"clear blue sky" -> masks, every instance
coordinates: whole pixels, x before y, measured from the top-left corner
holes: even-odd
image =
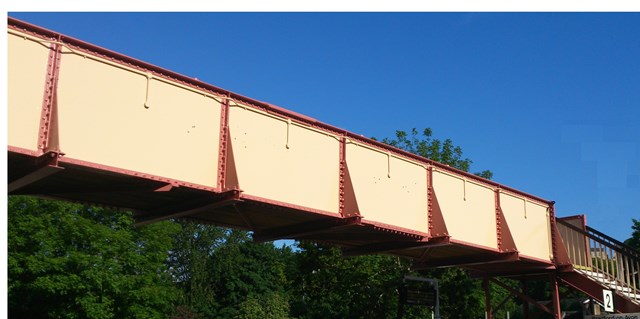
[[[623,241],[631,236],[631,218],[640,219],[640,13],[257,13],[8,13],[14,17],[84,40],[252,98],[269,102],[368,137],[393,137],[395,130],[431,127],[437,139],[451,138],[474,163],[471,171],[492,170],[495,181],[556,202],[558,216],[586,214],[589,225]]]

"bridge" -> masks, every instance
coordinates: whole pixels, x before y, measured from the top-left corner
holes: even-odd
[[[11,18],[8,22],[8,194],[21,194],[130,209],[139,225],[167,219],[183,219],[254,231],[254,241],[293,239],[330,243],[341,246],[345,255],[381,253],[411,258],[416,269],[457,266],[468,269],[472,275],[485,279],[487,289],[487,315],[492,316],[489,283],[498,285],[556,318],[562,318],[558,285],[568,286],[604,304],[602,289],[612,290],[617,312],[640,312],[640,253],[586,225],[585,216],[557,218],[553,202],[378,142],[285,109],[246,97],[44,28]],[[504,277],[522,280],[542,279],[551,281],[553,300],[547,305],[528,297],[526,287],[510,287],[498,278]]]

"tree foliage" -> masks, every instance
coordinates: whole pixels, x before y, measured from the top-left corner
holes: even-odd
[[[433,138],[433,134],[431,128],[425,128],[420,134],[415,127],[408,133],[402,130],[397,130],[395,139],[385,138],[381,142],[435,161],[445,164],[463,171],[468,172],[473,161],[463,156],[462,147],[454,145],[452,139],[446,139],[443,141]],[[474,174],[490,180],[494,175],[490,170],[485,170]]]
[[[301,318],[395,318],[398,306],[398,288],[409,267],[408,261],[395,257],[380,255],[376,255],[344,258],[338,248],[307,242],[298,243],[300,251],[297,255],[298,259],[297,268],[299,272],[294,286],[296,298],[292,308],[294,316]],[[426,311],[421,312],[425,315]]]
[[[135,229],[130,213],[55,201],[21,197],[9,197],[8,255],[9,277],[8,292],[10,317],[15,318],[162,318],[171,311],[172,303],[177,297],[180,291],[173,286],[165,264],[167,253],[172,245],[171,235],[178,229],[169,223],[159,223]]]
[[[632,224],[633,222],[632,228],[633,232],[631,237],[625,241],[625,245],[626,244],[634,248],[639,251],[640,251],[640,220],[632,219]]]

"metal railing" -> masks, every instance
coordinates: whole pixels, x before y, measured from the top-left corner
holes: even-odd
[[[582,217],[568,219],[557,219],[557,225],[566,249],[576,271],[627,297],[636,303],[640,305],[640,281],[639,277],[640,265],[640,252],[629,246],[585,225]]]

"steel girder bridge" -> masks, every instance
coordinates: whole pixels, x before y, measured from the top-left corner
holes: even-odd
[[[561,319],[559,284],[568,286],[602,303],[602,289],[612,289],[617,312],[640,312],[639,252],[587,226],[584,216],[556,218],[555,203],[377,142],[265,102],[258,101],[11,17],[8,21],[8,193],[29,195],[124,208],[133,211],[138,225],[179,218],[253,231],[256,242],[290,238],[338,244],[346,255],[382,253],[411,258],[416,269],[457,266],[468,269],[473,275],[484,279],[487,295],[487,315],[492,317],[489,283],[502,286],[529,305],[535,306]],[[527,296],[526,281],[533,279],[550,280],[553,299],[543,304]],[[499,277],[522,279],[523,287],[509,287]]]

